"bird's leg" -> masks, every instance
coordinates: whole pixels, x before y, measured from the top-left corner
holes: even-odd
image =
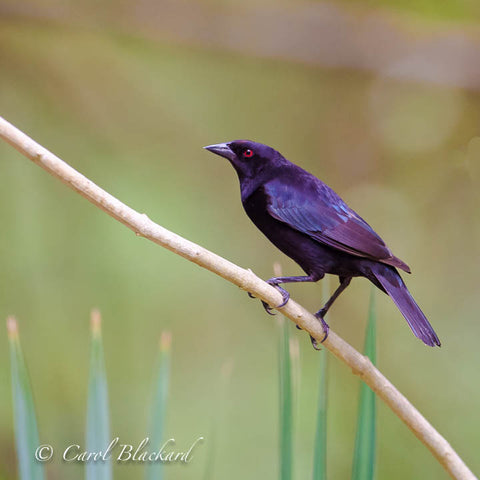
[[[328,336],[329,331],[329,327],[323,318],[327,312],[334,302],[343,291],[347,288],[351,281],[352,277],[340,277],[340,284],[333,294],[323,307],[319,311],[314,314],[321,323],[324,331],[324,337],[320,343],[324,342]],[[319,350],[319,346],[317,341],[311,336],[311,340],[313,347],[317,350]]]
[[[334,302],[343,291],[347,288],[351,281],[353,277],[340,277],[340,284],[333,294],[323,307],[319,311],[315,313],[315,316],[323,317],[328,311]]]
[[[274,277],[267,280],[266,282],[277,289],[282,295],[283,300],[281,304],[275,308],[280,308],[286,305],[290,297],[290,293],[279,285],[281,284],[288,283],[311,282],[315,282],[321,279],[324,275],[317,275],[313,274],[308,276],[301,276],[279,277]],[[266,312],[271,315],[275,315],[271,306],[267,303],[262,300],[262,304]],[[251,298],[254,298],[251,293],[248,293]]]

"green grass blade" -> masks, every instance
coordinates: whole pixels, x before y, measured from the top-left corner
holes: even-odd
[[[229,400],[228,395],[228,389],[234,367],[232,359],[229,359],[222,365],[220,377],[220,383],[218,389],[219,394],[215,396],[215,401],[212,408],[213,412],[209,431],[208,440],[207,457],[203,477],[204,480],[210,480],[215,477],[215,468],[217,453],[218,440],[220,432],[220,426],[224,424],[225,420],[225,410]]]
[[[280,463],[280,480],[291,480],[293,468],[293,401],[292,360],[290,345],[290,322],[286,320],[283,316],[279,316],[279,344],[278,348],[279,354],[279,416],[280,426],[279,431]],[[282,269],[279,263],[275,262],[273,267],[275,276],[282,277]]]
[[[325,480],[327,473],[327,357],[327,353],[325,347],[318,352],[319,372],[319,384],[317,406],[317,419],[314,446],[313,480]],[[329,283],[328,278],[324,278],[322,282],[322,292],[323,304],[329,299]]]
[[[279,354],[280,398],[280,480],[291,480],[292,476],[293,444],[293,406],[292,383],[291,366],[289,332],[290,322],[283,317],[279,317],[280,329]]]
[[[156,371],[156,375],[154,391],[151,410],[151,422],[149,432],[150,443],[149,447],[151,451],[159,451],[164,441],[164,432],[166,417],[166,413],[170,376],[171,352],[171,334],[168,332],[163,332],[160,339],[159,356]],[[162,480],[164,475],[163,463],[159,461],[151,464],[147,464],[145,470],[145,476],[146,480]]]
[[[327,353],[325,349],[323,349],[318,352],[319,358],[319,387],[318,392],[317,415],[316,430],[314,448],[314,453],[313,480],[326,480],[327,458]]]
[[[39,438],[32,391],[29,377],[22,351],[19,338],[17,322],[14,317],[7,318],[7,325],[10,349],[12,389],[13,396],[14,418],[16,448],[20,477],[21,480],[44,480],[45,477],[43,464],[39,462],[35,459],[35,452],[39,445]]]
[[[91,326],[92,334],[90,358],[89,386],[88,391],[86,436],[86,450],[90,452],[105,451],[111,441],[108,400],[107,383],[101,332],[101,319],[100,314],[97,310],[93,310],[91,317]],[[91,461],[86,463],[86,480],[112,480],[112,468],[111,459],[107,457],[105,460],[101,459],[93,462]]]
[[[373,480],[375,471],[376,441],[376,400],[375,393],[363,382],[361,383],[359,411],[352,476],[352,480]],[[374,365],[376,362],[376,321],[375,298],[374,288],[372,287],[370,302],[369,315],[366,334],[364,353],[369,357]]]
[[[292,415],[293,419],[300,417],[300,411],[301,403],[300,405],[301,382],[302,377],[301,376],[300,345],[299,340],[302,336],[293,334],[295,335],[290,335],[289,343],[289,347],[291,371],[292,399]],[[297,436],[295,421],[293,427],[293,444],[296,444],[296,434]],[[295,457],[295,450],[294,455]]]

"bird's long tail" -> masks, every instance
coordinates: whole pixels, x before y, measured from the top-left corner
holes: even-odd
[[[427,319],[411,295],[402,279],[396,269],[390,266],[382,264],[377,264],[371,269],[375,277],[394,302],[404,316],[415,336],[422,340],[428,346],[442,345],[435,332]]]

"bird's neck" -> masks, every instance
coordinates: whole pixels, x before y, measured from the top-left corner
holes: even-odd
[[[258,172],[253,176],[245,176],[239,172],[238,174],[240,185],[241,194],[241,198],[242,202],[246,201],[253,193],[272,177],[272,172]]]
[[[239,177],[240,181],[241,201],[243,202],[247,200],[250,195],[256,191],[259,186],[260,185],[256,183],[258,182],[247,181],[243,181]]]

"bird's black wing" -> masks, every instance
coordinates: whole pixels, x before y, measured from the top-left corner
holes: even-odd
[[[279,178],[268,181],[262,186],[267,197],[267,209],[270,215],[280,221],[322,243],[347,253],[361,257],[365,257],[395,266],[409,272],[409,267],[399,259],[395,257],[376,232],[331,189],[322,182],[305,172],[305,174],[288,178]]]

